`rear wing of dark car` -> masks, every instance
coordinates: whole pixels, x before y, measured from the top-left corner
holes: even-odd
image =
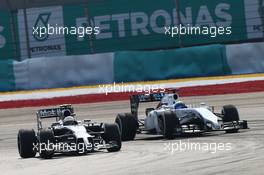
[[[138,117],[138,108],[140,103],[151,102],[162,101],[160,100],[164,97],[165,93],[153,93],[151,94],[138,94],[130,96],[130,106],[132,115],[134,115],[137,119]]]
[[[58,119],[62,118],[65,114],[66,111],[68,115],[74,115],[74,110],[72,106],[70,105],[62,105],[56,108],[50,108],[42,109],[38,110],[36,114],[37,116],[37,121],[38,129],[42,128],[41,120],[44,119],[52,118],[56,118],[56,121],[58,121]]]

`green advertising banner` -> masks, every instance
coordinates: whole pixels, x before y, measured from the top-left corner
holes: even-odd
[[[213,43],[219,43],[239,41],[247,39],[246,20],[244,7],[243,0],[229,1],[231,0],[205,0],[201,1],[185,0],[180,0],[180,9],[181,23],[185,26],[190,26],[195,27],[193,33],[182,35],[182,45],[185,46],[200,44]],[[193,34],[195,29],[197,29],[196,34]]]
[[[64,25],[68,27],[74,26],[78,27],[83,26],[91,26],[100,28],[100,35],[93,35],[82,37],[78,37],[77,35],[65,36],[67,50],[67,54],[83,54],[92,53],[109,52],[121,50],[157,49],[164,48],[177,47],[179,42],[174,38],[168,39],[164,34],[164,26],[171,25],[175,23],[174,17],[176,13],[175,5],[174,1],[170,0],[162,2],[153,2],[149,0],[144,1],[138,0],[131,1],[127,0],[113,0],[109,1],[92,2],[88,4],[73,6],[68,5],[63,7],[64,17]]]
[[[223,44],[238,42],[240,43],[255,40],[261,40],[263,37],[263,14],[264,5],[263,0],[195,0],[165,0],[161,1],[145,0],[101,0],[99,1],[88,1],[87,3],[26,9],[26,10],[21,9],[16,13],[0,12],[0,55],[1,59],[13,58],[19,60],[35,57],[73,55],[92,54],[97,53],[136,50],[158,50],[199,45],[216,43]],[[58,27],[51,30],[68,31],[73,28],[90,27],[94,28],[98,27],[101,32],[97,35],[93,33],[89,35],[85,34],[80,37],[80,33],[68,33],[46,34],[41,37],[32,33],[35,29],[44,26]],[[12,18],[14,23],[11,26]],[[15,15],[15,19],[10,17]],[[20,53],[16,52],[20,49]]]
[[[10,20],[12,18],[11,13],[4,11],[0,11],[0,61],[2,60],[9,59],[13,59],[15,56],[15,48],[18,43],[14,43],[14,42],[12,39],[12,30],[16,30],[15,29],[11,29],[11,25]],[[13,19],[15,20],[16,18],[14,17]],[[16,21],[15,22],[16,24]]]
[[[95,26],[99,26],[101,33],[95,37],[93,44],[95,52],[102,52],[120,50],[154,49],[176,47],[178,46],[178,40],[174,38],[169,38],[164,35],[164,26],[170,26],[176,23],[175,17],[176,13],[175,0],[156,1],[150,0],[112,0],[110,1],[102,1],[91,3],[88,7],[89,15]]]
[[[101,29],[99,35],[81,38],[74,36],[66,36],[66,40],[67,54],[77,54],[92,53],[109,52],[127,50],[148,50],[163,49],[213,43],[229,43],[254,39],[262,38],[263,34],[262,30],[263,26],[261,18],[263,9],[259,0],[238,0],[234,1],[226,0],[181,0],[177,1],[173,0],[156,1],[146,0],[111,0],[109,1],[93,1],[89,3],[76,6],[64,6],[64,24],[67,26],[97,26]],[[178,32],[173,35],[166,35],[166,28],[170,28],[170,34],[173,28],[177,27]],[[182,31],[180,27],[184,28]]]
[[[88,25],[88,20],[84,5],[74,5],[76,6],[69,5],[65,5],[64,7],[63,5],[64,22],[64,26],[71,27],[87,27]],[[87,54],[91,53],[90,44],[91,44],[90,39],[88,35],[83,36],[85,37],[80,37],[76,34],[77,35],[69,35],[65,36],[66,52],[67,55],[74,55]]]

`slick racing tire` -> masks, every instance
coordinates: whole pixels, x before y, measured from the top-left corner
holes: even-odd
[[[227,105],[223,106],[222,112],[223,116],[223,122],[226,122],[239,121],[239,115],[237,109],[234,105]]]
[[[104,138],[107,144],[115,144],[115,146],[108,148],[107,149],[108,152],[116,152],[120,150],[122,145],[121,140],[121,135],[117,124],[105,124],[104,127]]]
[[[32,130],[26,130],[22,129],[18,131],[17,142],[19,154],[21,157],[22,158],[30,158],[35,157],[37,151],[34,146],[37,145],[37,141],[36,137],[35,132],[32,128]]]
[[[53,157],[54,153],[54,147],[55,139],[54,134],[52,130],[41,130],[39,133],[39,142],[40,140],[39,148],[40,146],[39,150],[39,154],[41,158],[45,159],[49,159]]]
[[[162,134],[163,135],[165,139],[173,139],[175,136],[175,132],[176,132],[175,130],[179,122],[177,120],[177,115],[170,111],[167,111],[162,114],[164,115],[159,116],[158,120],[159,124]]]
[[[118,114],[115,120],[116,123],[118,124],[121,135],[122,142],[123,141],[125,141],[134,140],[137,130],[138,126],[138,122],[137,121],[133,115],[129,113],[124,113],[126,114]]]
[[[239,115],[237,109],[234,105],[227,105],[223,106],[222,112],[223,118],[223,123],[230,122],[237,122],[241,119],[239,119]],[[230,128],[232,129],[228,129],[227,128],[226,133],[237,133],[239,129],[237,128]]]

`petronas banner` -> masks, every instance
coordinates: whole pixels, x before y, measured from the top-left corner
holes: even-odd
[[[122,50],[162,49],[195,45],[215,43],[229,43],[261,38],[263,37],[263,27],[262,18],[263,4],[258,0],[238,0],[234,1],[226,0],[206,0],[200,1],[180,0],[177,7],[175,0],[156,1],[148,0],[135,0],[131,1],[125,0],[115,0],[102,3],[92,3],[86,6],[64,6],[65,25],[94,25],[100,27],[100,34],[93,37],[87,37],[81,40],[76,37],[71,36],[66,38],[67,54],[90,53],[106,52]],[[206,26],[210,27],[204,34],[190,33],[187,31],[181,35],[176,35],[173,37],[170,35],[165,35],[165,27],[179,26],[181,24],[186,27],[202,27]]]
[[[62,7],[60,6],[55,6],[51,7],[37,8],[27,9],[26,12],[23,10],[19,10],[18,17],[19,24],[18,26],[20,42],[21,50],[20,54],[22,59],[31,57],[54,56],[65,55],[65,36],[60,33],[52,33],[52,31],[48,32],[43,31],[43,35],[40,35],[35,32],[34,33],[34,29],[38,29],[42,28],[48,29],[48,26],[64,26],[63,20],[64,22]],[[26,13],[26,19],[23,14]]]
[[[19,42],[15,43],[15,48],[20,47],[20,53],[21,58],[66,55],[74,55],[121,51],[126,50],[147,50],[164,49],[204,44],[244,42],[263,38],[263,14],[264,4],[262,0],[238,0],[234,1],[226,0],[198,0],[194,1],[188,0],[165,0],[161,1],[145,0],[112,0],[110,1],[93,1],[87,4],[58,6],[26,9],[26,11],[20,9],[17,15],[18,21],[18,34]],[[7,46],[5,41],[10,42],[12,41],[10,30],[7,26],[4,29],[0,27],[0,55],[8,53],[1,50],[1,42],[3,48]],[[1,18],[0,22],[7,23],[6,18]],[[88,28],[84,34],[84,27],[90,27]],[[39,28],[47,28],[46,32]],[[4,34],[5,40],[1,39]],[[54,27],[49,30],[48,27]]]

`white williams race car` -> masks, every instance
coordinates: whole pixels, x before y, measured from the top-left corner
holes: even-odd
[[[240,121],[238,112],[235,106],[231,105],[227,105],[223,106],[221,113],[217,113],[214,111],[214,107],[210,107],[203,104],[197,107],[189,107],[181,101],[178,101],[178,95],[174,91],[172,92],[147,94],[131,95],[130,100],[131,113],[118,114],[115,121],[119,126],[121,134],[122,140],[134,140],[136,133],[146,133],[163,135],[167,139],[171,139],[178,135],[181,135],[187,133],[200,133],[214,131],[226,131],[226,133],[233,133],[238,132],[239,129],[243,129],[247,128],[247,121]],[[142,117],[142,116],[139,117],[138,113],[139,103],[154,102],[158,101],[159,103],[156,108],[146,108],[146,115]]]
[[[17,139],[18,149],[19,153],[22,158],[27,158],[34,157],[38,152],[41,158],[51,158],[55,153],[59,153],[72,154],[72,153],[83,154],[88,152],[92,152],[97,150],[106,149],[110,152],[115,152],[121,150],[121,137],[119,129],[117,124],[113,124],[95,123],[89,120],[79,121],[76,120],[73,108],[71,105],[63,105],[57,108],[46,109],[42,109],[37,112],[37,127],[38,129],[36,133],[33,129],[31,130],[19,130]],[[43,128],[42,123],[42,119],[55,118],[56,122],[52,123],[51,126],[46,129]]]

